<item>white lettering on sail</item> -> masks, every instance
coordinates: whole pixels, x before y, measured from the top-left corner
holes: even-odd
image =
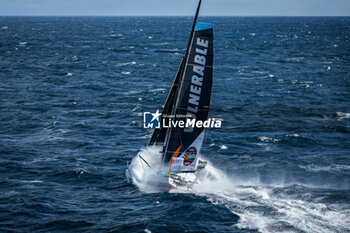
[[[209,43],[209,41],[208,40],[204,40],[200,38],[197,38],[197,45],[207,48]]]
[[[200,47],[195,48],[196,55],[194,56],[194,60],[193,62],[199,65],[193,65],[193,72],[196,73],[192,76],[191,81],[189,97],[188,101],[189,105],[187,108],[188,113],[186,114],[192,115],[193,119],[195,119],[198,111],[198,107],[200,103],[200,95],[202,91],[202,88],[205,68],[206,62],[206,56],[208,52],[209,41],[199,38],[197,38],[196,45]],[[193,132],[193,128],[198,126],[199,125],[190,124],[190,127],[187,127],[183,130],[186,132]]]
[[[203,76],[204,74],[204,67],[202,66],[194,65],[193,67],[193,71],[199,75]]]
[[[201,87],[195,86],[196,85],[191,85],[190,88],[190,92],[200,95],[201,91]]]
[[[195,61],[194,62],[201,65],[205,66],[206,60],[205,56],[195,55],[195,60],[194,58]]]
[[[196,53],[202,54],[203,55],[207,55],[207,49],[201,50],[203,49],[196,48]]]
[[[192,94],[191,92],[189,96],[190,97],[189,99],[189,103],[193,105],[198,106],[199,104],[200,96]]]
[[[203,78],[201,77],[199,77],[195,75],[193,75],[192,78],[192,82],[190,83],[200,86],[202,86]]]

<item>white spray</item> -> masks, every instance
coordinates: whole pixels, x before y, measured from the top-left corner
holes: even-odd
[[[282,194],[276,194],[273,190],[280,189],[293,189],[293,185],[282,185],[279,183],[275,185],[266,185],[250,179],[243,180],[227,174],[219,169],[215,168],[208,160],[208,164],[199,176],[199,183],[193,186],[190,192],[196,195],[203,196],[215,205],[224,205],[233,213],[240,217],[239,221],[233,226],[244,229],[254,229],[260,232],[282,232],[285,227],[295,233],[299,231],[308,232],[323,232],[350,231],[349,209],[336,206],[328,206],[322,203],[309,201],[299,197],[295,197],[286,193]],[[159,152],[162,149],[158,147],[149,147],[141,150],[140,155],[152,166],[152,170],[137,156],[131,161],[130,170],[134,177],[134,184],[143,192],[163,192],[156,186],[152,186],[150,181],[154,178],[154,174],[161,165],[161,156]],[[172,192],[184,192],[173,189]]]

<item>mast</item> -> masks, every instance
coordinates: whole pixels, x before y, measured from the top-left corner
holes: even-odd
[[[190,46],[192,41],[195,29],[196,24],[197,22],[198,16],[200,9],[202,0],[199,0],[199,1],[196,12],[192,27],[191,33],[188,44],[185,57],[185,65],[188,59],[188,55],[190,50]]]
[[[199,13],[202,0],[199,0],[195,16],[193,23],[191,32],[187,48],[186,53],[181,62],[176,75],[171,89],[168,96],[162,112],[162,116],[172,114],[174,110],[174,106],[176,106],[179,86],[179,83],[181,86],[181,82],[183,78],[183,73],[185,69],[185,65],[188,60],[188,55],[190,51],[190,48],[192,41],[198,16]],[[165,152],[166,144],[167,144],[166,140],[167,140],[166,136],[169,134],[169,130],[164,131],[164,129],[155,129],[150,140],[148,144],[148,146],[159,143],[163,143],[163,153]],[[172,109],[171,105],[173,105]]]
[[[183,84],[184,76],[184,71],[186,70],[187,66],[192,43],[193,43],[193,39],[196,25],[200,9],[202,0],[199,0],[199,1],[194,19],[188,44],[186,52],[184,59],[184,66],[182,67],[181,74],[180,87],[177,89],[175,97],[175,103],[171,112],[171,116],[176,114],[176,110],[179,102],[180,92]],[[168,151],[169,141],[169,136],[174,128],[170,127],[167,131],[164,143],[163,150],[163,163],[166,159],[166,155]],[[178,155],[180,151],[177,150]]]

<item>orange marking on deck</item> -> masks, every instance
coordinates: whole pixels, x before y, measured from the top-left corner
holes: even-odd
[[[181,148],[181,144],[177,149],[172,156],[170,160],[168,165],[170,166],[172,163],[173,159],[172,158],[174,157],[178,157],[179,155],[180,150]]]

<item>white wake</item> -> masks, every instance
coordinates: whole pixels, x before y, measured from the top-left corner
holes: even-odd
[[[205,171],[200,177],[200,182],[194,186],[190,192],[196,195],[203,196],[215,205],[223,205],[241,218],[234,226],[241,229],[254,229],[263,232],[350,232],[350,206],[332,205],[325,204],[316,199],[310,198],[313,194],[305,192],[300,195],[291,195],[288,190],[292,191],[299,186],[295,185],[284,186],[280,184],[276,185],[269,185],[236,178],[216,168],[209,161]],[[161,192],[157,187],[149,184],[150,179],[153,179],[154,171],[146,167],[145,163],[140,160],[140,158],[135,157],[132,161],[131,168],[138,181],[134,184],[143,192]],[[161,156],[159,152],[160,148],[151,147],[153,148],[145,148],[140,151],[142,156],[155,169],[160,166]],[[177,192],[173,188],[172,192]]]

